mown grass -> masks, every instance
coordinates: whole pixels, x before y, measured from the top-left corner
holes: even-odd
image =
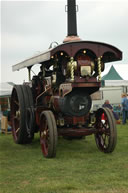
[[[0,193],[128,193],[128,124],[126,125],[121,125],[117,126],[118,132],[118,140],[117,145],[115,151],[111,154],[104,154],[98,150],[95,143],[94,136],[88,136],[82,140],[77,140],[69,141],[59,138],[57,150],[57,154],[56,158],[52,159],[47,159],[43,157],[41,151],[39,142],[39,138],[38,133],[36,136],[32,144],[22,146],[14,143],[11,135],[6,135],[0,134]]]

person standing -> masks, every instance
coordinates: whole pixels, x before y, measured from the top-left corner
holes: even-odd
[[[117,113],[113,111],[113,108],[109,101],[110,100],[106,100],[102,106],[102,107],[109,108],[112,112],[114,116],[114,117],[116,120],[118,124],[120,124],[119,117]]]
[[[127,115],[128,111],[128,101],[127,96],[124,92],[122,95],[121,105],[122,103],[122,114],[123,118],[122,123],[125,124],[126,124]]]

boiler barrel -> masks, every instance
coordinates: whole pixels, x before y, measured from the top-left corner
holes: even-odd
[[[53,105],[53,109],[57,112],[61,112],[65,115],[71,116],[75,116],[80,117],[85,115],[88,114],[91,108],[92,102],[91,98],[89,94],[82,91],[76,90],[73,91],[65,96],[64,97],[54,96]]]

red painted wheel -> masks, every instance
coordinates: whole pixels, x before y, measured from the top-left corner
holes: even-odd
[[[30,135],[30,134],[27,128],[26,119],[27,108],[30,108],[28,107],[33,106],[33,100],[31,90],[29,86],[25,85],[15,85],[12,92],[11,99],[11,118],[12,132],[14,140],[16,143],[21,144],[30,143],[33,137],[33,135]]]
[[[44,157],[48,158],[52,158],[56,156],[56,149],[58,137],[57,132],[56,122],[53,114],[51,111],[45,111],[41,113],[40,120],[40,139],[41,149],[44,156]]]
[[[95,138],[97,146],[99,150],[105,153],[110,153],[114,151],[116,145],[117,139],[117,133],[115,120],[113,114],[111,110],[107,108],[99,108],[96,114],[96,129],[99,131],[95,134]]]

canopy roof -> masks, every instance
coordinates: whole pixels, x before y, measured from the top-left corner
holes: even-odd
[[[71,41],[73,42],[69,42],[61,44],[57,46],[39,54],[35,56],[29,58],[17,64],[12,66],[12,70],[14,71],[19,70],[23,68],[29,68],[34,65],[37,64],[41,64],[47,61],[50,61],[54,55],[55,54],[60,51],[63,52],[68,53],[66,54],[70,57],[74,57],[80,49],[90,50],[97,58],[102,56],[102,61],[106,63],[106,62],[110,62],[117,61],[122,59],[122,52],[117,48],[111,45],[105,43],[89,41]]]

